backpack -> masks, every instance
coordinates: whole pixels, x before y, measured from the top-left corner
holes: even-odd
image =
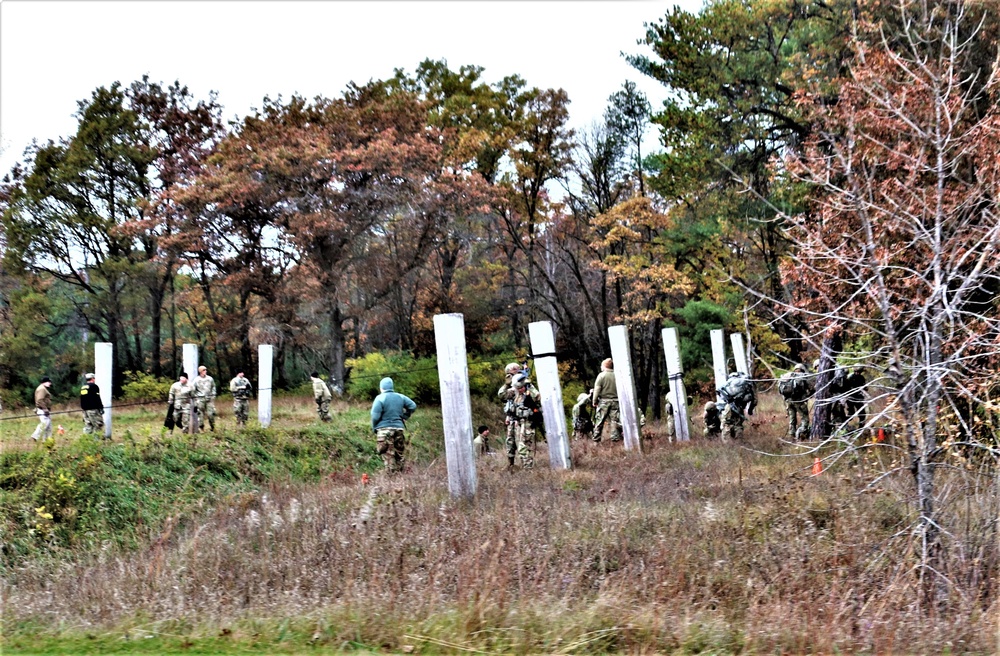
[[[744,377],[732,377],[727,380],[721,391],[725,398],[732,403],[745,403],[749,401],[749,392],[751,384],[750,380]]]
[[[778,388],[779,394],[786,399],[794,401],[801,399],[805,391],[805,384],[801,376],[797,375],[791,372],[785,374],[779,379]]]

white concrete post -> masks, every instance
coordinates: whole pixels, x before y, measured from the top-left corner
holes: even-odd
[[[553,323],[546,321],[529,323],[529,337],[534,358],[535,372],[541,400],[550,460],[550,468],[555,469],[572,469],[570,454],[565,411],[563,404],[561,385],[555,353],[555,337]]]
[[[258,418],[260,425],[264,428],[268,428],[271,422],[272,410],[272,397],[273,377],[272,373],[273,361],[273,346],[260,344],[258,348],[258,361],[259,365],[258,374]]]
[[[734,333],[730,335],[734,357],[736,370],[743,373],[749,377],[748,363],[744,346],[743,337],[742,333]]]
[[[713,359],[713,366],[715,385],[716,391],[724,386],[728,375],[726,363],[724,331],[721,329],[714,329],[710,331]],[[721,397],[717,396],[717,400],[721,401]]]
[[[198,345],[186,343],[182,345],[182,358],[184,369],[184,373],[187,373],[189,384],[192,384],[198,373]],[[188,433],[193,434],[198,433],[198,421],[196,411],[196,405],[192,394],[190,405],[188,425]]]
[[[100,389],[103,404],[104,438],[110,438],[112,433],[112,400],[113,384],[112,380],[113,360],[113,343],[100,342],[95,344],[95,366],[94,370],[95,382]]]
[[[434,325],[443,427],[444,431],[449,492],[455,498],[471,498],[475,496],[477,487],[477,476],[473,445],[473,429],[467,357],[463,315],[459,313],[434,315]]]
[[[675,327],[662,329],[662,335],[666,365],[668,376],[670,400],[673,406],[673,419],[675,423],[675,433],[677,441],[688,441],[690,437],[690,429],[686,391],[682,378],[683,370],[679,348],[678,333]]]
[[[638,415],[637,395],[632,370],[627,326],[622,325],[608,327],[609,337],[619,403],[619,410],[622,426],[625,449],[641,451],[641,439]]]

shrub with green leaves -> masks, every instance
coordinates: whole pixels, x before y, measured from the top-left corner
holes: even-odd
[[[164,377],[157,378],[150,374],[143,372],[125,372],[126,381],[123,387],[123,400],[137,402],[166,400],[173,381]]]

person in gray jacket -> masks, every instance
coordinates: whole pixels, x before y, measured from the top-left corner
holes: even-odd
[[[379,386],[381,393],[375,398],[371,411],[372,430],[376,433],[377,449],[385,464],[386,471],[390,474],[401,472],[403,468],[405,445],[405,420],[409,418],[416,408],[416,404],[406,396],[395,392],[392,378],[386,377],[381,380]]]

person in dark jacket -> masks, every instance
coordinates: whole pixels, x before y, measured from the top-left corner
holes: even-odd
[[[394,384],[391,378],[385,377],[380,382],[380,393],[374,401],[371,411],[371,426],[376,435],[378,452],[382,458],[387,472],[393,474],[402,471],[404,462],[405,440],[405,420],[410,418],[417,405],[409,398],[394,391]]]
[[[82,387],[80,393],[81,410],[83,410],[84,434],[97,434],[103,436],[105,426],[103,417],[104,407],[99,388],[95,381],[95,374],[88,372],[85,376],[86,383]]]

